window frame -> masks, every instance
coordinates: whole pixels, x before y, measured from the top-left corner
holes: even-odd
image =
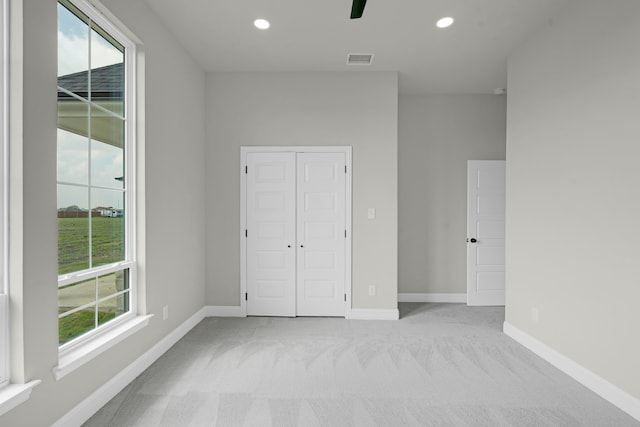
[[[136,226],[136,195],[137,191],[136,174],[136,112],[137,108],[136,91],[136,43],[91,4],[85,0],[60,0],[56,2],[66,8],[70,5],[82,13],[111,37],[124,47],[124,132],[124,154],[125,206],[124,215],[125,253],[124,260],[110,264],[64,274],[58,276],[58,288],[119,271],[128,270],[129,296],[129,311],[59,346],[59,359],[74,359],[73,355],[95,345],[95,342],[113,335],[113,331],[121,330],[125,324],[135,319],[137,315],[138,297],[137,273]],[[96,105],[89,100],[80,100],[90,105]],[[95,304],[102,299],[96,297]]]
[[[9,317],[8,256],[8,205],[7,201],[8,169],[8,110],[9,77],[8,68],[9,63],[8,56],[8,31],[9,27],[8,16],[8,0],[0,0],[0,21],[2,25],[2,31],[0,31],[0,53],[2,57],[0,72],[0,200],[0,225],[0,307],[0,390],[9,384],[10,376]]]
[[[22,68],[22,46],[20,41],[10,47],[16,50],[16,66],[11,64],[9,58],[11,35],[22,29],[22,22],[12,22],[10,0],[0,0],[0,19],[3,25],[0,31],[0,53],[2,60],[0,67],[0,203],[0,316],[2,322],[0,328],[0,337],[4,350],[0,352],[0,368],[3,379],[0,388],[0,417],[17,406],[29,399],[33,389],[42,382],[37,379],[24,383],[18,383],[12,382],[11,359],[11,338],[9,296],[10,287],[9,254],[10,247],[9,242],[10,235],[9,222],[9,187],[10,143],[14,143],[14,149],[21,158],[21,144],[17,141],[12,141],[10,137],[11,125],[18,127],[22,124],[22,116],[20,111],[10,114],[10,103],[12,94],[19,99],[21,95],[21,89],[10,86],[10,70],[19,75]],[[19,184],[12,189],[21,196],[22,190],[21,183],[18,178]],[[21,171],[21,164],[13,164],[17,169]],[[21,5],[15,5],[19,11]]]

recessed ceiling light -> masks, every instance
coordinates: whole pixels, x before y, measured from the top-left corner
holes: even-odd
[[[256,19],[254,22],[255,27],[262,30],[268,29],[270,27],[270,23],[267,20],[263,19]]]
[[[451,17],[444,17],[437,21],[436,26],[439,28],[446,28],[452,25],[454,21],[455,20]]]

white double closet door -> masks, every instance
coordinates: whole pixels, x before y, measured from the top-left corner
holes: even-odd
[[[248,152],[246,156],[246,306],[248,315],[267,316],[345,316],[346,236],[346,153]]]

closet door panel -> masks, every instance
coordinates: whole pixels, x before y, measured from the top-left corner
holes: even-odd
[[[247,287],[247,314],[263,316],[296,316],[295,282],[296,278],[295,269],[295,178],[295,153],[291,152],[280,153],[248,153],[247,158],[246,211],[247,223],[246,243]]]
[[[297,234],[298,238],[297,251],[297,316],[345,316],[345,308],[346,206],[346,192],[345,153],[297,153]]]

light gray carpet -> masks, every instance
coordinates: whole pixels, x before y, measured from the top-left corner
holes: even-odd
[[[88,421],[84,426],[278,426],[536,426],[636,426],[640,424],[501,333],[504,308],[472,308],[456,304],[400,304],[401,321],[354,321],[332,318],[208,318],[197,326],[168,352]]]

